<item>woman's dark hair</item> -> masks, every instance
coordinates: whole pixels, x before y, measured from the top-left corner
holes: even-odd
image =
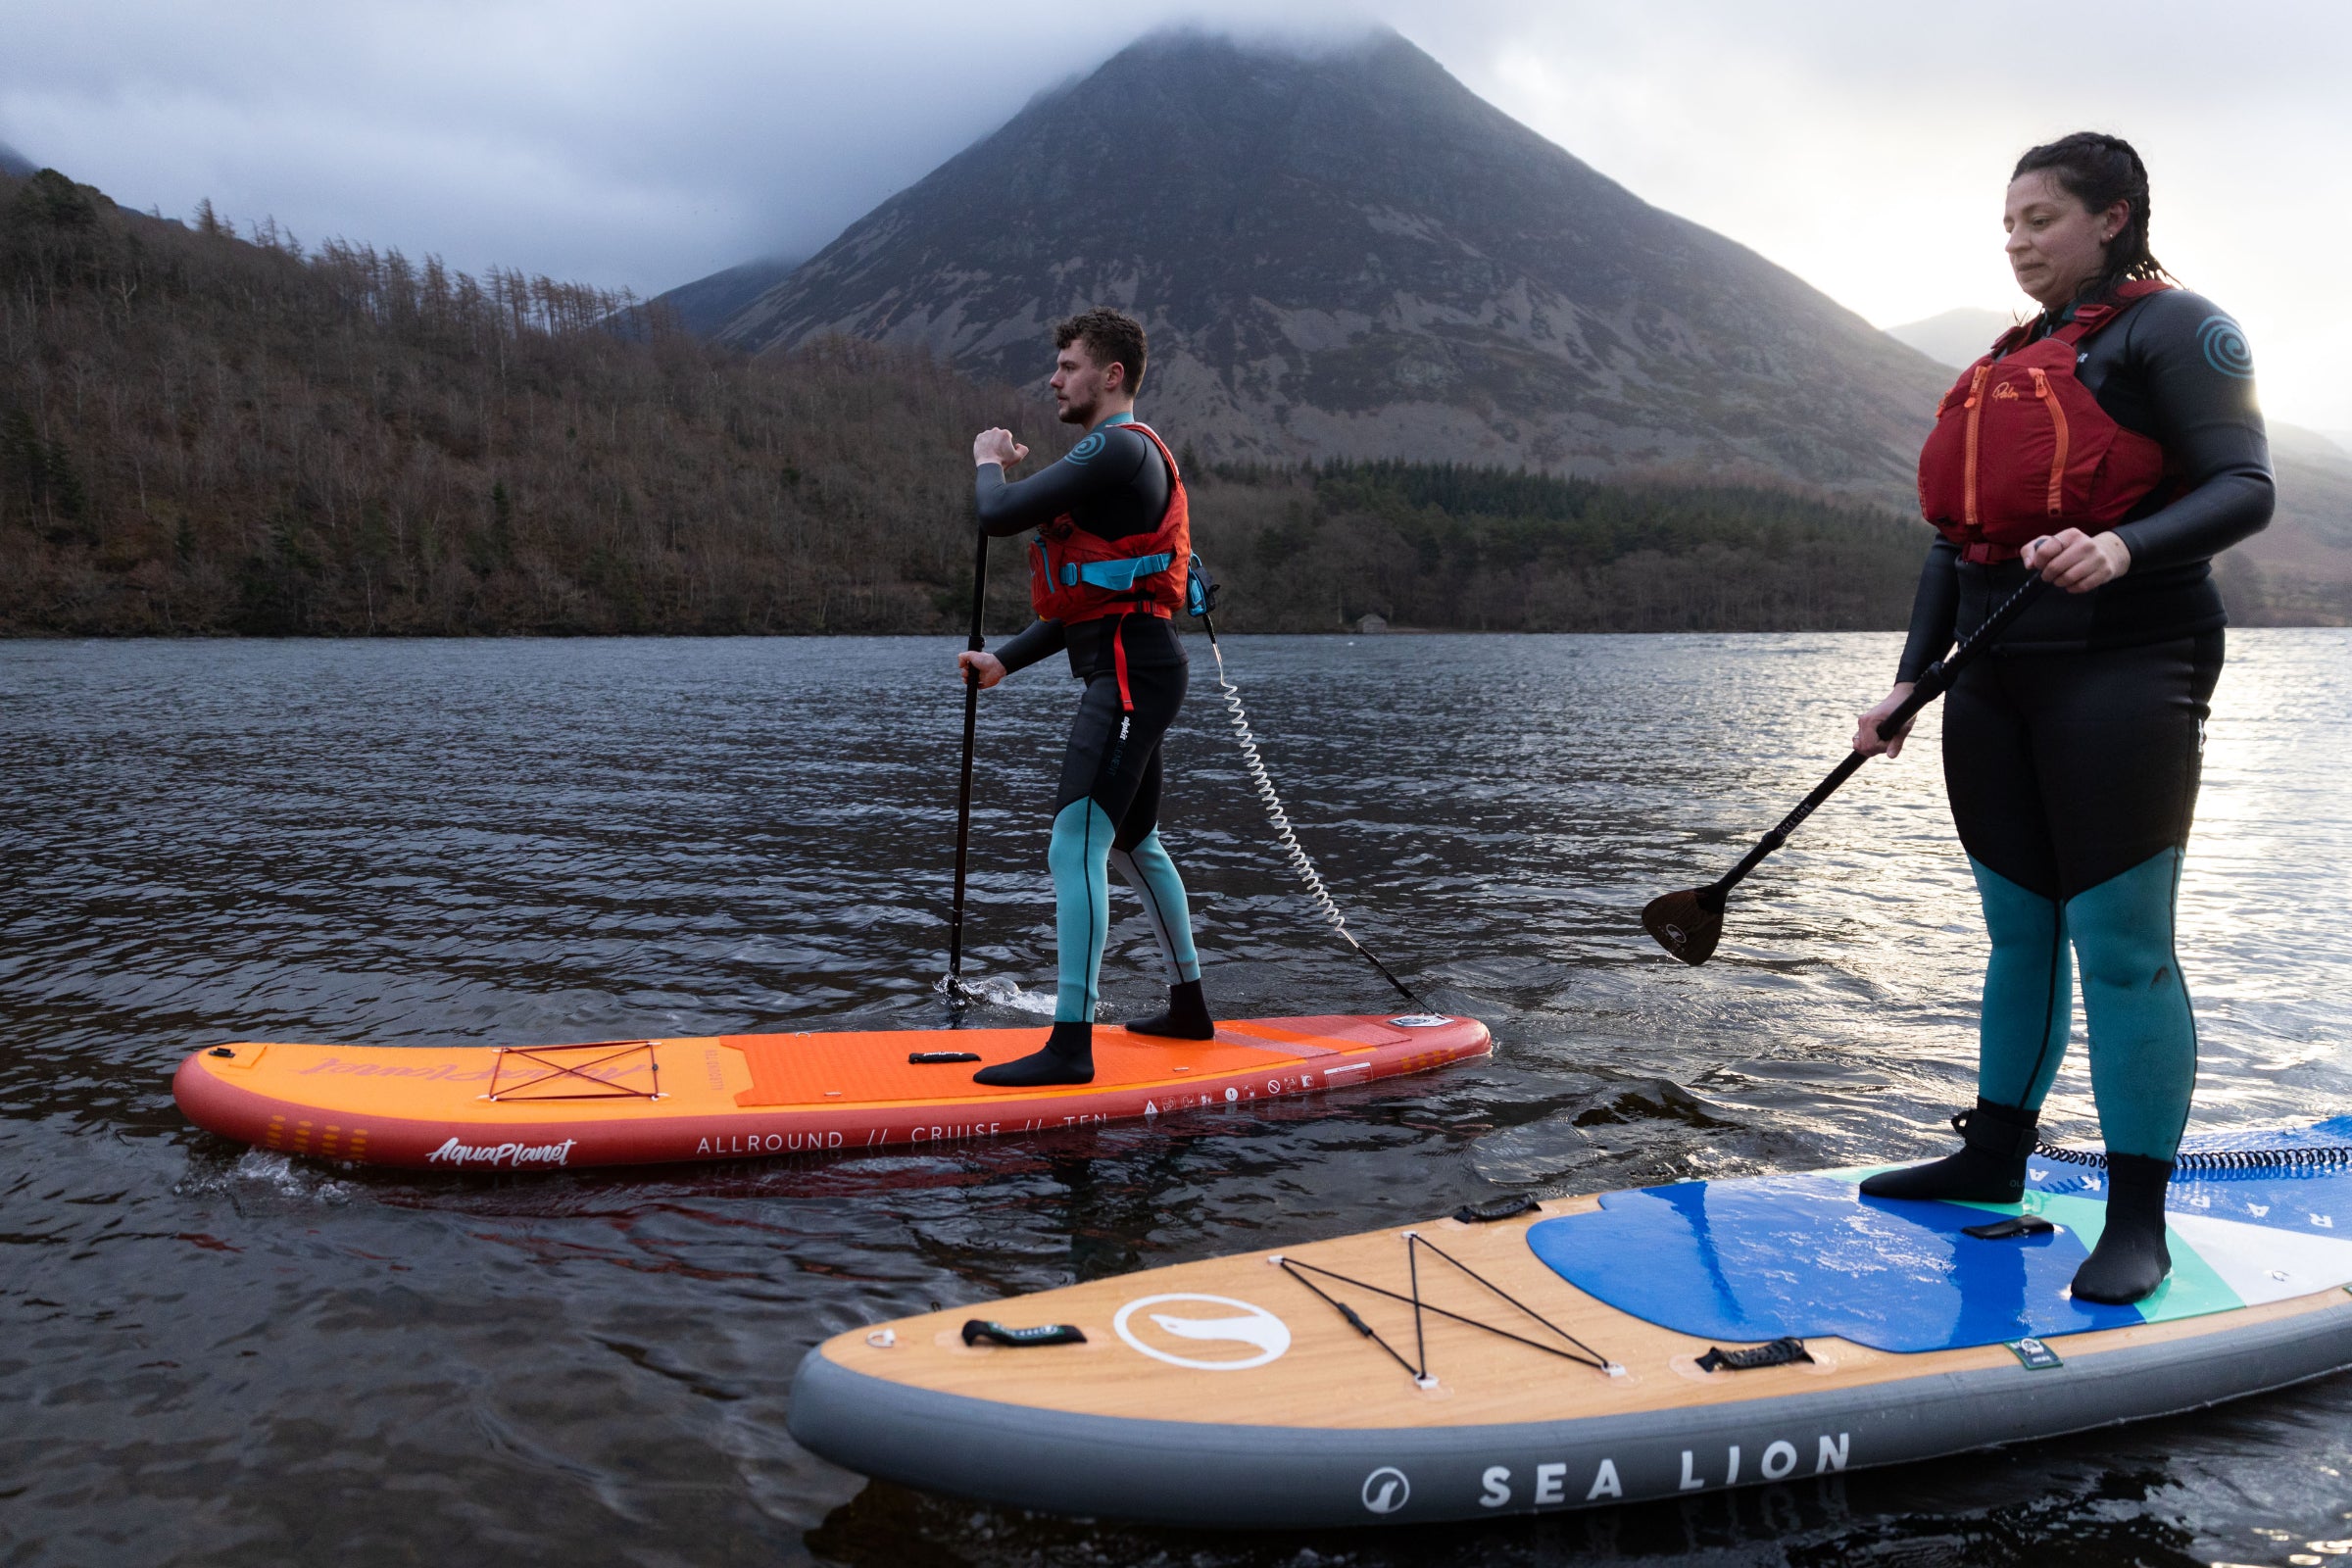
[[[2035,171],[2051,173],[2059,185],[2096,215],[2119,201],[2129,203],[2129,217],[2106,247],[2106,267],[2082,290],[2084,298],[2108,297],[2120,284],[2132,279],[2156,279],[2167,275],[2149,245],[2150,197],[2147,171],[2135,150],[2120,137],[2083,130],[2026,151],[2013,172],[2012,180]]]

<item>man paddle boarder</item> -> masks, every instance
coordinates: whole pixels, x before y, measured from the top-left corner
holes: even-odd
[[[985,429],[973,441],[979,524],[990,537],[1037,530],[1028,557],[1035,622],[997,650],[960,653],[957,675],[985,689],[1057,650],[1066,650],[1072,674],[1086,684],[1061,768],[1049,853],[1056,904],[1058,973],[1054,1029],[1043,1052],[975,1073],[978,1082],[1014,1088],[1092,1081],[1092,1034],[1107,922],[1107,868],[1113,864],[1141,898],[1167,965],[1170,1001],[1164,1013],[1125,1025],[1131,1032],[1189,1039],[1212,1037],[1183,883],[1155,829],[1162,780],[1161,740],[1185,697],[1190,670],[1172,616],[1185,600],[1190,548],[1187,498],[1174,457],[1159,436],[1133,416],[1146,364],[1147,338],[1139,321],[1100,307],[1075,316],[1055,328],[1056,364],[1051,382],[1059,419],[1088,431],[1062,460],[1017,483],[1004,475],[1029,453],[1005,428]]]

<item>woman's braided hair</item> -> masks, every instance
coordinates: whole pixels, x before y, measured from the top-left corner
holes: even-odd
[[[2095,300],[2109,296],[2125,281],[2168,276],[2149,245],[2150,197],[2147,171],[2136,151],[2121,137],[2083,130],[2028,150],[2019,160],[2011,180],[2036,171],[2049,172],[2064,189],[2096,215],[2119,201],[2129,204],[2129,216],[2105,249],[2106,263],[2100,273],[2084,285],[2082,297]]]

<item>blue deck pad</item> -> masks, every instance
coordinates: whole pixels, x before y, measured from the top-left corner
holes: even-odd
[[[2149,1300],[2128,1307],[2075,1301],[2066,1292],[2104,1219],[2104,1172],[2034,1158],[2022,1205],[1983,1205],[1864,1199],[1856,1185],[1867,1169],[1683,1184],[1605,1195],[1598,1211],[1538,1222],[1526,1234],[1536,1256],[1571,1285],[1628,1314],[1696,1338],[1750,1344],[1783,1337],[1839,1337],[1893,1353],[1927,1351],[2200,1315],[2352,1283],[2352,1172],[2233,1171],[2178,1182],[2168,1204],[2174,1275]],[[2352,1117],[2301,1132],[2193,1140],[2183,1149],[2352,1143]],[[2055,1235],[1988,1242],[1963,1235],[1962,1228],[2020,1211],[2040,1213],[2060,1227]]]

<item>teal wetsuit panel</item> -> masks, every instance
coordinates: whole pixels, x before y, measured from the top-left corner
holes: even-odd
[[[2072,973],[2065,910],[2055,902],[2025,889],[1973,858],[1970,863],[1977,883],[1990,940],[1980,1030],[1980,1096],[1992,1103],[2039,1109],[2066,1053],[2072,1018]]]
[[[2198,1058],[2194,1017],[2174,948],[2175,905],[2182,856],[2178,850],[2168,850],[2068,901],[2064,917],[2081,961],[2093,1088],[2106,1146],[2112,1152],[2171,1160],[2185,1125],[2194,1086]]]
[[[1130,850],[1113,849],[1108,859],[1140,898],[1166,965],[1169,985],[1199,980],[1200,969],[1191,930],[1188,895],[1176,867],[1154,828]]]
[[[1115,830],[1109,817],[1091,797],[1069,803],[1054,817],[1049,848],[1049,863],[1055,892],[1057,950],[1056,1022],[1093,1021],[1098,998],[1101,962],[1107,935],[1107,859]]]

